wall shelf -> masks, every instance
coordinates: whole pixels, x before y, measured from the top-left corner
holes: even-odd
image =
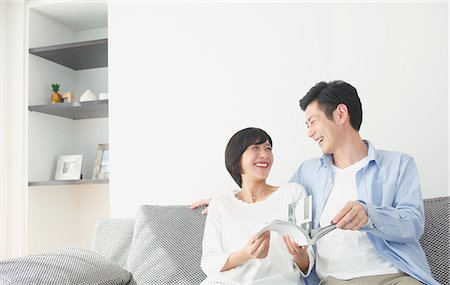
[[[31,111],[43,113],[51,115],[74,119],[74,120],[83,119],[100,118],[104,118],[108,117],[108,100],[98,100],[94,101],[81,102],[65,103],[57,103],[53,104],[39,105],[30,106],[27,108]]]
[[[75,70],[79,70],[93,68],[104,67],[108,66],[108,39],[95,40],[65,44],[34,48],[29,49],[30,53],[57,63]]]
[[[109,184],[109,179],[83,179],[79,180],[58,180],[44,181],[32,182],[28,182],[28,186],[41,186],[62,185],[75,185],[96,184]]]

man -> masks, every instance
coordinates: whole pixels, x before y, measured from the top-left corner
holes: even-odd
[[[359,134],[362,117],[361,103],[355,88],[344,81],[318,82],[300,101],[300,106],[305,113],[308,135],[318,144],[324,155],[304,162],[291,178],[291,182],[302,184],[313,198],[313,228],[323,227],[331,223],[336,224],[338,229],[323,237],[315,246],[316,253],[315,274],[311,273],[307,280],[309,284],[328,284],[422,284],[439,284],[432,277],[425,255],[419,242],[424,226],[424,210],[417,168],[412,157],[403,153],[378,150],[369,142],[362,139]]]
[[[315,85],[300,101],[300,105],[305,114],[308,136],[318,143],[324,155],[320,158],[309,160],[303,163],[290,180],[302,184],[313,198],[313,228],[322,227],[334,222],[339,229],[320,239],[316,246],[316,272],[323,284],[421,284],[417,281],[427,284],[438,284],[432,277],[425,255],[419,242],[424,226],[424,216],[423,203],[417,169],[413,158],[403,153],[377,150],[370,142],[362,140],[359,134],[362,117],[361,103],[355,88],[344,81],[334,81],[329,83],[321,82]]]

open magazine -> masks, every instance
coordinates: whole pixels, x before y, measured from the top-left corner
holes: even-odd
[[[299,246],[312,245],[316,243],[319,239],[336,228],[336,225],[334,224],[321,228],[317,229],[311,231],[310,235],[307,230],[306,230],[300,226],[290,222],[281,220],[275,220],[261,228],[258,232],[258,237],[263,233],[267,231],[274,231],[284,236],[285,235],[291,236],[291,237]]]
[[[330,225],[319,229],[311,230],[312,214],[312,196],[307,196],[291,203],[288,208],[288,221],[278,220],[274,220],[263,227],[258,231],[258,238],[264,231],[274,231],[282,235],[289,235],[299,246],[312,245],[319,239],[337,227],[334,225]]]

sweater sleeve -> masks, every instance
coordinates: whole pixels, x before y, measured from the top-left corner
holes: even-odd
[[[225,253],[222,244],[222,228],[221,223],[222,218],[221,215],[222,211],[220,205],[220,201],[217,201],[218,197],[217,199],[213,199],[210,203],[206,220],[203,239],[202,250],[201,267],[204,273],[209,276],[214,275],[220,272],[229,257],[229,253]]]

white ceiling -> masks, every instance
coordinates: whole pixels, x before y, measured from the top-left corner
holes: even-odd
[[[37,11],[58,22],[69,27],[75,31],[79,31],[100,28],[107,27],[107,1],[94,1],[90,2],[84,1],[62,1],[60,2],[52,2],[49,4],[39,4],[31,6],[32,9]]]

